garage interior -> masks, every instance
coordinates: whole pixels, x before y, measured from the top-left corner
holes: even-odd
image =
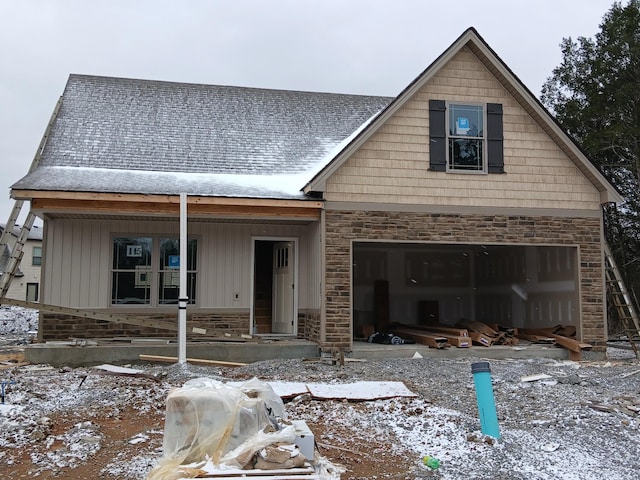
[[[365,340],[372,327],[376,331],[384,332],[393,324],[413,326],[436,325],[454,326],[461,321],[476,321],[512,328],[545,328],[559,325],[575,327],[580,339],[580,296],[578,278],[578,250],[576,246],[442,244],[354,242],[352,246],[353,312],[353,340]]]

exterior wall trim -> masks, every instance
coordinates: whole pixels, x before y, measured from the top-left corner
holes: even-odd
[[[424,213],[461,214],[522,216],[545,216],[576,218],[602,218],[601,212],[597,210],[546,209],[534,208],[497,207],[483,206],[460,206],[409,204],[395,204],[359,202],[341,202],[327,201],[325,205],[325,210],[338,211],[384,211],[391,212]]]

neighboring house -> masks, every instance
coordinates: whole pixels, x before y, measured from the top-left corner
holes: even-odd
[[[238,332],[296,335],[326,346],[350,347],[366,324],[383,331],[389,322],[416,324],[434,321],[451,324],[463,318],[519,327],[575,325],[580,339],[603,351],[606,340],[602,204],[622,201],[618,193],[474,29],[469,29],[395,98],[268,90],[71,75],[49,129],[37,167],[12,186],[12,197],[31,201],[31,210],[45,220],[42,303],[142,317],[176,319],[178,288],[179,193],[188,193],[188,332],[193,325]],[[160,335],[162,331],[42,312],[39,333],[44,339],[128,335]]]
[[[35,302],[39,301],[41,279],[42,250],[43,230],[35,225],[30,230],[26,241],[23,248],[23,255],[6,296],[12,299]],[[4,271],[9,259],[10,253],[9,246],[6,246],[0,258],[0,276],[4,275]],[[20,227],[15,226],[13,230],[13,239],[7,244],[13,246],[20,234]],[[4,233],[5,224],[0,224],[0,234]]]

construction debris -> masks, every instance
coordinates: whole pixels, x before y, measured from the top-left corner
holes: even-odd
[[[6,353],[0,353],[0,370],[3,370],[21,366],[29,365],[25,358],[25,354],[23,350]]]
[[[521,378],[520,382],[533,382],[541,380],[547,380],[552,378],[552,376],[547,374],[535,374],[537,375],[532,375],[526,376]]]
[[[107,364],[97,366],[93,367],[92,372],[96,374],[107,375],[126,376],[140,378],[144,378],[152,380],[160,384],[161,379],[153,375],[145,373],[143,370],[136,369]]]
[[[164,435],[163,440],[163,456],[148,476],[147,480],[165,480],[184,477],[195,478],[232,478],[245,477],[271,479],[306,479],[332,478],[318,475],[318,469],[314,468],[315,454],[314,436],[303,421],[288,422],[282,400],[268,384],[255,378],[236,387],[209,378],[200,378],[185,382],[183,387],[170,392],[167,397]]]
[[[197,364],[202,365],[211,365],[233,367],[238,367],[248,365],[245,363],[203,359],[190,358],[186,358],[187,363]],[[178,359],[177,357],[152,355],[140,354],[139,357],[140,360],[154,362],[161,362],[176,363]]]

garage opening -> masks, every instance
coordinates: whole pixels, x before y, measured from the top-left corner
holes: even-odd
[[[377,331],[385,332],[390,324],[421,325],[438,324],[452,326],[466,320],[517,328],[545,328],[559,325],[574,326],[580,336],[577,246],[526,246],[354,242],[352,251],[353,335],[356,340],[364,339],[372,326]]]

